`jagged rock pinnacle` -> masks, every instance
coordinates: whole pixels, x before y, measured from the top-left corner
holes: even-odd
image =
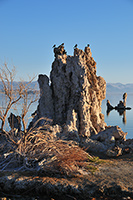
[[[54,124],[58,125],[58,132],[60,132],[60,135],[68,139],[72,139],[78,141],[80,140],[80,137],[89,137],[94,134],[96,134],[100,131],[105,129],[106,125],[104,121],[104,116],[101,112],[101,105],[102,101],[105,97],[106,91],[106,84],[105,80],[101,77],[96,75],[96,63],[93,58],[90,47],[85,47],[85,51],[77,48],[74,49],[74,56],[70,56],[65,54],[64,46],[60,45],[59,47],[54,48],[55,59],[52,65],[52,69],[50,75],[50,79],[51,85],[49,85],[49,78],[45,75],[41,75],[38,80],[41,92],[41,95],[37,112],[38,118],[42,117],[52,119]]]
[[[64,48],[64,43],[62,43],[62,44],[55,48],[54,49],[54,56],[57,57],[58,55],[62,55],[66,54],[66,52]]]

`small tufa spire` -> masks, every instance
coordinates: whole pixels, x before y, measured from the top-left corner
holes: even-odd
[[[52,48],[55,48],[56,46],[56,44],[54,44]]]

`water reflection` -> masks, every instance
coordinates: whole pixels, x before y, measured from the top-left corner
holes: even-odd
[[[124,110],[126,111],[125,116],[126,114],[126,121],[125,118],[122,114],[121,116],[120,116],[117,110],[113,109],[113,110],[107,112],[107,100],[109,99],[111,103],[111,105],[115,106],[116,105],[120,102],[118,101],[121,100],[121,93],[107,93],[106,95],[106,99],[102,101],[102,112],[104,115],[104,119],[108,127],[109,126],[114,126],[116,125],[120,127],[124,132],[128,132],[126,139],[132,139],[133,137],[133,109],[129,110]],[[131,107],[132,109],[133,107],[133,92],[129,94],[128,95],[126,105]],[[124,125],[123,120],[126,122]],[[109,113],[108,115],[106,114]]]
[[[107,106],[107,108],[106,113],[108,117],[110,113],[110,112],[115,109],[119,114],[121,116],[123,116],[122,120],[124,125],[125,124],[127,123],[126,116],[126,110],[130,110],[132,108],[130,107],[126,107],[127,95],[127,93],[124,93],[123,96],[123,101],[120,100],[117,106],[115,106],[115,107],[111,105],[110,101],[108,99],[106,104]]]
[[[108,117],[110,113],[110,112],[115,109],[119,114],[119,116],[123,116],[122,120],[124,125],[125,124],[127,123],[126,114],[126,110],[131,110],[131,108],[129,107],[120,108],[116,106],[117,107],[113,107],[110,103],[108,99],[107,101],[107,108],[106,113]]]
[[[126,110],[117,110],[118,113],[119,113],[120,116],[122,116],[123,115],[123,117],[122,120],[125,125],[127,123],[127,119],[126,119]],[[111,110],[107,109],[106,113],[108,117],[111,111]],[[112,109],[113,110],[113,109]]]

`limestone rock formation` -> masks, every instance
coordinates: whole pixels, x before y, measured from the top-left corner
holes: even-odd
[[[89,137],[105,129],[106,125],[104,121],[104,116],[101,112],[101,105],[102,101],[105,97],[106,91],[106,84],[105,80],[101,77],[96,75],[96,63],[93,58],[90,47],[85,47],[84,51],[75,47],[74,52],[74,56],[67,55],[63,45],[61,45],[54,49],[55,60],[52,64],[52,69],[50,75],[50,79],[45,75],[39,75],[38,81],[40,89],[40,97],[39,104],[37,110],[37,114],[33,120],[33,123],[38,119],[42,117],[47,118],[52,120],[52,125],[60,126],[61,134],[67,139],[73,139],[79,141],[79,137]]]
[[[111,105],[109,100],[107,100],[107,105],[106,103],[107,107],[107,111],[108,109],[109,111],[114,109],[115,108]]]
[[[100,132],[96,135],[94,135],[88,138],[81,138],[80,142],[80,146],[87,149],[88,151],[96,154],[100,154],[105,155],[109,157],[115,157],[126,154],[132,154],[133,152],[133,140],[131,139],[126,140],[126,138],[127,132],[123,132],[120,127],[116,126],[108,126],[105,130]]]
[[[21,129],[21,117],[19,116],[15,116],[12,112],[8,118],[8,121],[10,126],[12,130],[17,129],[18,129],[18,133]]]
[[[99,132],[98,134],[91,137],[92,139],[97,140],[101,142],[104,142],[105,144],[115,142],[113,141],[118,141],[118,140],[122,142],[122,141],[126,141],[126,138],[127,132],[123,132],[120,127],[116,126],[109,126],[111,127],[107,127],[106,130]]]
[[[130,110],[131,108],[130,107],[126,107],[127,93],[124,93],[123,96],[123,101],[119,101],[118,105],[114,107],[111,105],[109,100],[107,100],[107,104],[106,104],[107,106],[107,110],[110,111],[114,109],[119,111],[124,110],[122,111],[126,110]]]

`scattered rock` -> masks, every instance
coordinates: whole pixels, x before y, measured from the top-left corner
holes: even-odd
[[[122,148],[121,148],[117,146],[117,147],[112,148],[107,150],[106,155],[110,157],[116,157],[122,155]]]
[[[127,154],[131,152],[131,148],[127,146],[128,147],[124,147],[123,150],[123,154]]]
[[[110,126],[112,127],[108,127],[103,131],[99,132],[98,134],[91,137],[91,139],[97,140],[101,142],[104,142],[106,144],[114,142],[118,140],[121,141],[126,141],[126,139],[127,131],[126,133],[122,131],[120,127],[116,126]]]
[[[89,151],[89,152],[96,153],[102,153],[106,154],[106,152],[108,148],[108,146],[103,143],[96,140],[95,140],[88,138],[82,138],[80,143],[81,147],[87,148],[85,149]]]

